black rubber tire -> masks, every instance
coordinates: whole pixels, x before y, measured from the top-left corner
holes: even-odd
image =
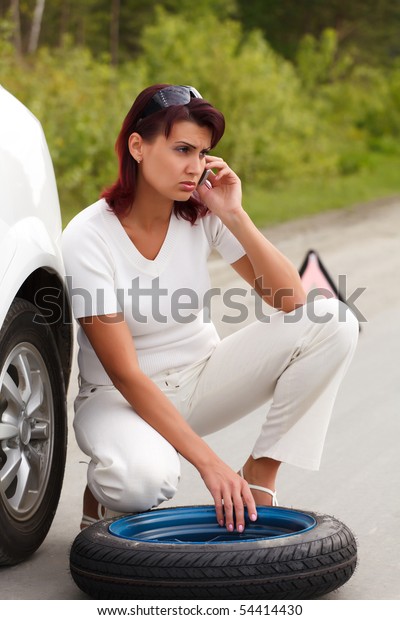
[[[27,558],[39,547],[45,538],[53,520],[59,500],[64,474],[67,439],[67,418],[66,399],[62,369],[56,345],[50,327],[43,321],[33,321],[40,314],[34,305],[22,299],[16,298],[11,307],[3,324],[0,334],[0,378],[5,370],[7,359],[20,345],[30,347],[40,364],[44,364],[47,373],[46,378],[47,388],[45,405],[41,406],[38,416],[46,417],[46,412],[52,411],[51,422],[44,432],[43,444],[47,442],[47,435],[51,434],[52,450],[47,455],[36,438],[29,439],[29,447],[33,456],[37,459],[35,475],[40,475],[42,466],[47,467],[43,482],[38,483],[37,501],[29,505],[29,509],[11,509],[13,485],[8,478],[8,487],[2,487],[0,481],[0,565],[10,565],[15,564]],[[11,458],[9,440],[2,440],[0,444],[0,476],[9,466],[6,459]],[[0,392],[0,423],[6,420],[4,411],[7,403]],[[17,450],[21,440],[18,436],[11,441]],[[15,376],[17,384],[20,380]]]
[[[306,512],[317,520],[314,529],[290,536],[220,545],[210,543],[197,545],[181,544],[160,544],[123,539],[111,534],[108,529],[109,521],[102,521],[82,531],[74,541],[70,555],[70,568],[72,577],[80,589],[94,599],[168,600],[191,599],[197,600],[220,599],[310,599],[317,598],[343,585],[353,575],[357,560],[357,547],[353,534],[343,523],[330,516]]]

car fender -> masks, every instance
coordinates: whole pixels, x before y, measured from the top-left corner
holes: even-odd
[[[0,169],[2,170],[1,207],[2,221],[11,226],[18,220],[23,221],[26,216],[32,215],[42,220],[51,238],[56,238],[61,231],[61,219],[58,195],[53,166],[41,123],[25,106],[0,86],[0,100],[2,113],[0,117]]]
[[[0,309],[0,325],[2,324],[10,306],[22,285],[33,272],[41,268],[57,274],[60,278],[64,276],[64,269],[60,249],[51,239],[46,228],[40,220],[33,217],[29,217],[16,224],[5,238],[5,247],[9,246],[8,261],[8,266],[3,273],[0,282],[2,293],[2,303]],[[9,266],[12,257],[12,267]]]
[[[0,274],[0,284],[11,262],[16,250],[17,244],[16,240],[11,228],[4,220],[0,218],[0,229],[1,251]]]

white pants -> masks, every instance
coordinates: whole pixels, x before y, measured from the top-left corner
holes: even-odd
[[[268,322],[256,321],[224,339],[219,343],[209,358],[183,370],[166,372],[152,378],[170,399],[195,431],[203,436],[223,428],[267,402],[265,424],[251,452],[254,458],[266,457],[310,469],[318,469],[326,433],[337,391],[354,352],[358,336],[358,322],[348,308],[335,299],[322,299],[288,314],[278,312],[271,315]],[[112,510],[120,512],[144,511],[174,496],[180,477],[180,461],[176,451],[162,436],[142,419],[114,387],[90,385],[83,380],[75,405],[74,429],[79,446],[91,459],[88,470],[88,484],[97,500]]]

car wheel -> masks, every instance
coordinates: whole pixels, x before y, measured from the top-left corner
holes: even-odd
[[[34,321],[40,314],[34,305],[18,297],[12,305],[0,332],[0,564],[14,564],[26,558],[38,548],[43,541],[53,520],[60,495],[65,465],[67,432],[65,391],[62,370],[55,342],[50,328],[44,320]]]
[[[198,600],[219,599],[306,599],[319,597],[343,585],[352,575],[356,567],[357,555],[356,543],[353,535],[346,525],[331,516],[284,508],[258,507],[258,520],[254,523],[247,521],[244,533],[228,533],[216,523],[214,506],[198,506],[161,509],[107,521],[101,521],[83,530],[76,538],[71,548],[70,561],[71,574],[77,585],[93,599],[171,599],[175,600],[188,599]]]

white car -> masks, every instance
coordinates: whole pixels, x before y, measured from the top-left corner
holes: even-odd
[[[70,375],[73,341],[71,311],[64,284],[63,265],[59,245],[62,228],[57,190],[51,159],[40,123],[21,103],[0,86],[0,388],[0,564],[13,564],[26,558],[39,547],[48,532],[58,504],[64,473],[67,435],[66,394]]]

